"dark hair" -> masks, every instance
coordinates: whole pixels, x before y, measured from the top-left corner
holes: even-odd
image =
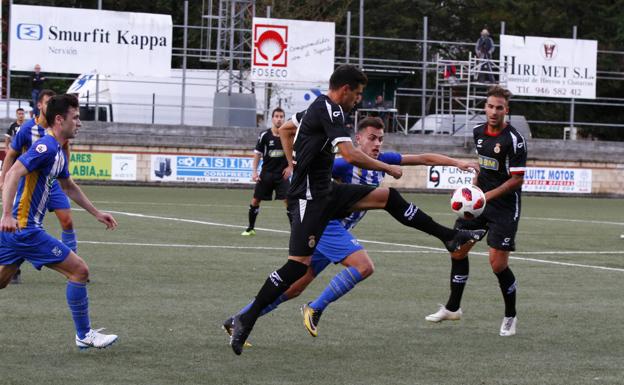
[[[38,96],[37,102],[42,102],[44,96],[49,96],[51,97],[56,95],[56,92],[52,90],[48,89],[45,89],[41,91]]]
[[[16,113],[20,111],[22,111],[23,113],[24,109],[20,107],[21,108],[17,108],[16,111]]]
[[[279,107],[276,108],[272,111],[271,116],[273,118],[276,112],[280,112],[285,115],[285,113],[283,109]]]
[[[496,85],[489,88],[487,93],[487,97],[493,96],[497,97],[501,97],[505,99],[508,102],[512,94],[510,91],[498,85]]]
[[[67,114],[70,108],[72,107],[79,110],[79,104],[78,100],[74,95],[68,94],[62,94],[53,96],[49,99],[45,116],[47,122],[49,126],[53,126],[55,117],[60,114],[63,118],[67,118]]]
[[[370,126],[371,126],[377,129],[384,129],[384,124],[382,120],[378,117],[367,117],[363,119],[358,123],[357,131],[359,132],[365,129]]]
[[[341,65],[334,71],[330,78],[329,85],[331,90],[336,90],[340,88],[345,85],[348,85],[351,90],[356,89],[360,85],[366,85],[368,81],[367,77],[364,73],[354,66],[350,65]]]

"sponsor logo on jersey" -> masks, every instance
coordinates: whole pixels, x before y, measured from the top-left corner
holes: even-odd
[[[479,163],[482,168],[493,170],[498,170],[499,168],[499,163],[497,159],[488,157],[481,155],[479,155]]]
[[[268,152],[269,157],[275,158],[280,157],[284,157],[284,155],[285,155],[283,150],[272,150]]]

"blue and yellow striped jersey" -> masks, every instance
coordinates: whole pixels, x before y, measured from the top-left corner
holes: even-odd
[[[46,135],[37,141],[17,159],[28,169],[28,174],[20,179],[13,207],[13,216],[17,219],[19,228],[36,227],[42,227],[43,220],[47,209],[47,205],[52,185],[58,178],[66,178],[70,176],[68,169],[68,163],[66,155],[58,141],[51,135]]]
[[[385,173],[381,171],[368,170],[359,168],[346,162],[343,158],[338,158],[334,161],[332,175],[334,179],[344,183],[366,185],[378,187],[384,179]],[[341,225],[348,230],[353,229],[366,213],[366,211],[356,211],[340,221]],[[379,153],[378,160],[391,165],[400,165],[402,160],[401,154],[393,152]]]
[[[19,130],[14,136],[11,142],[11,148],[20,154],[22,154],[28,150],[32,145],[35,142],[45,135],[45,128],[40,124],[39,124],[37,119],[34,118],[29,120],[22,125]]]

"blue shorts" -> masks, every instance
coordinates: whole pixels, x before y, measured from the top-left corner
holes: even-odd
[[[25,260],[31,263],[37,270],[41,270],[42,266],[63,262],[70,253],[70,249],[60,241],[46,233],[42,228],[26,228],[14,233],[0,232],[0,265],[20,264]]]
[[[316,276],[326,268],[330,262],[336,264],[341,262],[347,257],[355,252],[363,249],[354,236],[347,230],[346,230],[338,220],[331,220],[325,229],[315,249],[311,259],[311,266],[312,270]]]
[[[59,209],[70,209],[71,207],[69,200],[66,194],[65,194],[57,180],[55,180],[52,186],[47,207],[50,212]]]

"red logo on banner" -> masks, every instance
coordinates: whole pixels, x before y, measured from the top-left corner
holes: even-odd
[[[253,65],[258,66],[287,67],[287,53],[286,49],[288,44],[288,26],[280,25],[255,24],[254,30]]]

